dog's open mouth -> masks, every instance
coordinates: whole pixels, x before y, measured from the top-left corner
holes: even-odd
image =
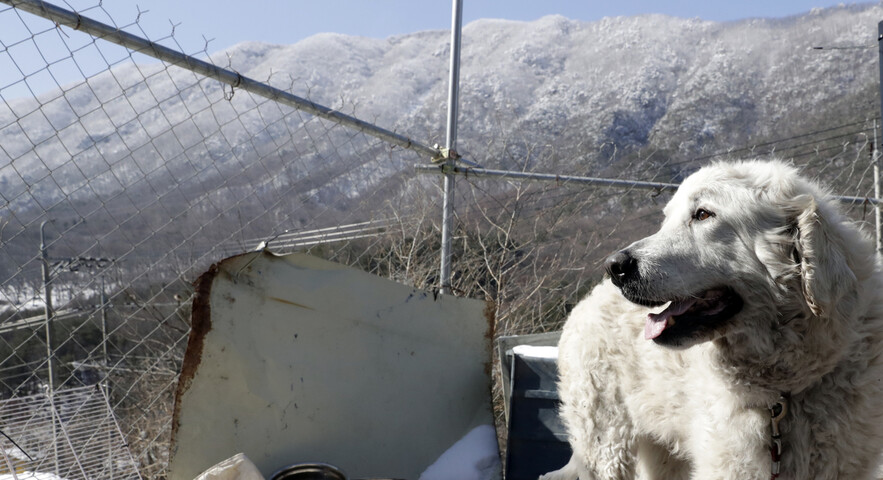
[[[703,332],[711,331],[733,316],[741,310],[743,302],[740,296],[730,288],[725,287],[707,290],[684,299],[671,300],[663,311],[656,313],[651,313],[647,316],[644,332],[645,338],[658,343],[676,345],[681,344],[683,340],[689,337],[694,337]]]

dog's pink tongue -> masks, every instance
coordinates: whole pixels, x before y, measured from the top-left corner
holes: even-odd
[[[657,314],[652,313],[648,314],[644,331],[645,339],[649,340],[657,338],[667,328],[669,319],[682,314],[690,308],[697,301],[694,299],[672,301],[665,310]]]

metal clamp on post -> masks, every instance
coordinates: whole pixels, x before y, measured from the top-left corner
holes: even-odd
[[[460,159],[460,156],[454,149],[441,147],[437,144],[433,146],[437,150],[438,154],[431,158],[432,163],[440,166],[440,169],[443,174],[454,174],[456,165],[455,162]]]
[[[455,150],[451,148],[444,148],[435,143],[434,147],[437,151],[437,155],[433,156],[431,159],[432,162],[436,164],[447,163],[450,161],[455,161],[461,158],[459,154]]]

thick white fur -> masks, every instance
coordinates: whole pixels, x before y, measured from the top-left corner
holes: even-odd
[[[731,286],[745,301],[741,312],[705,337],[693,339],[679,347],[662,346],[643,337],[644,319],[653,309],[631,303],[606,279],[575,307],[564,328],[559,353],[561,411],[575,455],[565,468],[540,477],[547,480],[680,479],[770,480],[771,476],[771,433],[769,408],[781,394],[790,394],[789,411],[781,424],[783,448],[780,480],[874,478],[883,440],[883,285],[872,243],[842,216],[824,192],[784,163],[750,162],[709,165],[687,178],[665,209],[665,220],[657,233],[628,246],[638,260],[650,295],[675,298],[723,285]],[[691,217],[698,207],[711,210],[716,216],[700,222]]]

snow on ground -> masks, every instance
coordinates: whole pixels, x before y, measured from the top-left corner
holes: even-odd
[[[0,450],[0,463],[0,470],[2,470],[2,467],[6,466],[5,460],[9,459],[12,463],[34,461],[24,453],[21,449],[17,448],[11,448],[9,449]]]
[[[543,346],[521,345],[513,347],[513,352],[517,355],[524,357],[542,358],[551,359],[557,359],[558,355],[558,346]]]
[[[440,456],[437,461],[427,468],[420,476],[419,480],[489,480],[499,478],[501,470],[496,434],[494,427],[490,425],[482,425],[472,430]]]
[[[65,480],[64,478],[48,472],[37,472],[23,471],[14,475],[12,474],[6,474],[0,475],[0,480]]]

